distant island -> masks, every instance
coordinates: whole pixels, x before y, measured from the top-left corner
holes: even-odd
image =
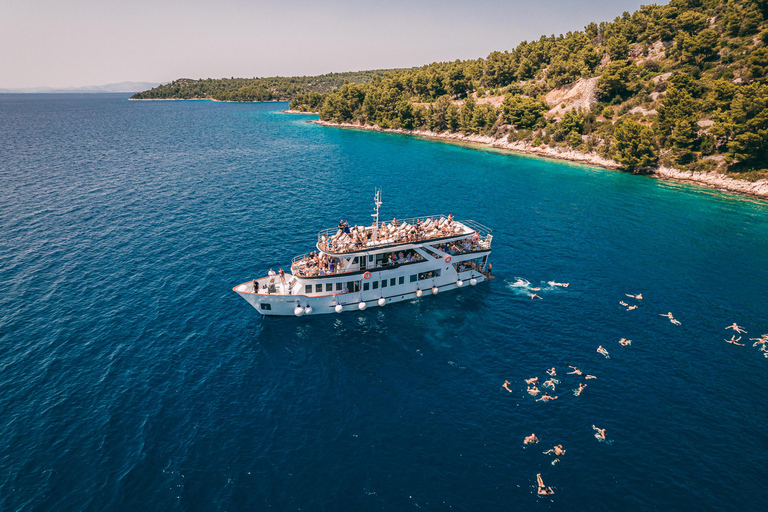
[[[369,129],[387,130],[480,143],[496,147],[582,161],[675,179],[691,180],[768,198],[768,0],[673,0],[667,5],[647,5],[632,14],[626,12],[611,22],[589,23],[583,30],[521,43],[513,51],[493,52],[483,59],[435,63],[413,69],[361,72],[362,78],[345,77],[340,85],[317,81],[311,77],[262,79],[246,94],[247,79],[176,82],[134,96],[205,97],[240,100],[290,99],[290,110],[319,113],[321,123]]]
[[[28,94],[41,93],[132,93],[156,87],[162,84],[147,82],[129,82],[122,82],[91,86],[69,87],[49,87],[45,86],[39,87],[11,88],[0,88],[0,93],[24,93]]]

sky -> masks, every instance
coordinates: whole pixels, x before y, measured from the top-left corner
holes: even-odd
[[[0,19],[0,89],[43,86],[73,87],[129,81],[146,82],[167,82],[177,78],[204,78],[314,75],[335,72],[420,66],[433,62],[484,57],[493,51],[511,50],[521,41],[582,29],[588,22],[610,21],[624,11],[632,12],[640,8],[641,0],[377,0],[283,0],[279,1],[241,0],[1,0]]]

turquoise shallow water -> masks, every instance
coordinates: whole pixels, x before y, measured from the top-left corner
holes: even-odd
[[[734,321],[756,336],[768,332],[768,204],[731,195],[605,170],[485,151],[404,136],[320,127],[278,112],[286,104],[230,104],[203,102],[129,102],[124,95],[0,95],[0,417],[0,510],[508,510],[512,509],[595,510],[744,510],[766,501],[768,361],[757,348],[726,345]],[[302,318],[264,319],[230,289],[309,250],[316,231],[346,219],[362,223],[369,218],[373,186],[384,187],[384,217],[450,212],[494,228],[494,280],[476,287],[363,312]],[[557,402],[534,402],[522,382],[554,365],[558,372]],[[543,288],[537,301],[511,285],[519,275],[537,285],[550,280],[571,283],[567,289]],[[596,376],[579,398],[570,392],[581,380],[565,373],[571,363]],[[568,453],[555,466],[541,451],[561,443]],[[553,497],[536,497],[536,473],[557,492]],[[591,425],[607,428],[609,444],[596,441]],[[522,439],[534,431],[542,443],[525,447]],[[676,327],[659,314],[670,311],[683,323]],[[600,343],[611,352],[608,360],[595,352]],[[643,293],[643,301],[631,301],[624,293]],[[618,345],[621,336],[633,340],[631,348]],[[620,301],[640,304],[627,312]],[[509,379],[513,393],[500,387]]]

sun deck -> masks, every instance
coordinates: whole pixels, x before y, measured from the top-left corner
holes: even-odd
[[[388,223],[384,222],[379,225],[367,226],[351,226],[346,225],[321,231],[318,235],[317,248],[324,253],[338,255],[375,250],[406,244],[418,244],[426,242],[433,242],[456,237],[472,236],[477,233],[484,238],[490,230],[474,221],[458,221],[453,219],[451,215],[435,215],[409,218],[400,220],[394,219]]]

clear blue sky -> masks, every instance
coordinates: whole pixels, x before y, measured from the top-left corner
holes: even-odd
[[[307,75],[368,69],[418,66],[438,61],[484,57],[494,50],[510,50],[521,41],[581,29],[590,21],[608,21],[624,12],[638,10],[641,0],[476,0],[472,1],[442,0],[409,1],[331,0],[327,1],[289,0],[267,2],[260,0],[130,0],[3,0],[0,14],[0,88],[43,86],[59,87],[93,85],[125,81],[165,82],[179,77],[200,78]]]

